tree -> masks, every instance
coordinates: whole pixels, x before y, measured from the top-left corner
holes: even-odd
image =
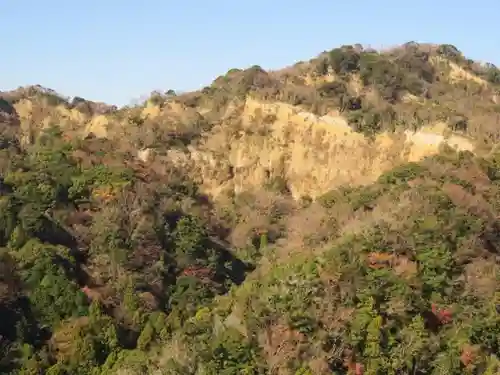
[[[183,267],[198,260],[204,260],[207,256],[207,243],[208,237],[206,232],[202,225],[193,216],[184,216],[178,221],[173,233],[176,255],[178,261],[180,266]]]

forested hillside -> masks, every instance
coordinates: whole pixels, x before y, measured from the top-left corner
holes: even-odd
[[[452,46],[408,44],[389,51],[378,52],[345,45],[283,70],[268,72],[259,67],[232,70],[202,90],[176,96],[175,92],[155,93],[142,105],[119,108],[78,98],[69,99],[38,85],[0,94],[0,373],[16,375],[234,374],[321,375],[333,374],[410,375],[498,374],[500,370],[500,291],[499,287],[500,225],[500,153],[498,149],[500,71],[495,66],[475,63]]]

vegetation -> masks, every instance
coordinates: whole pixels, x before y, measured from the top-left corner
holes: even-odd
[[[467,59],[452,45],[421,45],[410,42],[398,48],[385,52],[363,49],[360,45],[336,48],[306,63],[302,63],[281,73],[270,73],[257,66],[244,70],[234,69],[214,81],[212,85],[197,93],[178,98],[194,106],[209,106],[221,112],[236,99],[250,95],[263,100],[287,102],[323,116],[333,109],[346,114],[353,129],[370,136],[382,131],[400,128],[413,130],[438,121],[453,122],[454,118],[461,117],[468,121],[468,131],[481,141],[487,143],[498,137],[499,108],[491,102],[499,90],[498,79],[500,70],[493,64],[482,65]],[[449,77],[456,73],[456,68],[477,78],[458,81]],[[313,84],[307,83],[307,77],[312,78]]]
[[[500,370],[500,297],[498,255],[500,247],[500,153],[496,150],[498,109],[493,98],[498,89],[498,68],[470,63],[453,45],[424,46],[411,43],[384,53],[346,45],[284,71],[267,72],[257,65],[245,70],[233,69],[198,93],[155,93],[142,105],[116,110],[76,97],[70,101],[39,87],[1,94],[0,105],[1,141],[0,162],[0,373],[16,375],[38,374],[65,375],[163,374],[167,375],[266,374],[314,375],[345,374],[447,374],[497,374]],[[267,181],[260,189],[229,194],[216,200],[202,194],[207,171],[199,166],[196,151],[212,145],[199,140],[222,134],[235,138],[255,133],[268,138],[266,127],[275,120],[264,113],[257,114],[250,129],[241,130],[241,105],[250,96],[265,101],[284,101],[320,115],[336,110],[347,118],[354,130],[371,137],[382,131],[411,130],[434,121],[446,122],[450,132],[459,132],[491,146],[484,154],[443,149],[440,154],[390,169],[370,185],[337,187],[317,199],[306,196],[294,201],[286,176],[266,171]],[[109,125],[99,138],[90,131],[81,136],[81,120],[90,121],[105,113]],[[224,156],[210,160],[231,179],[236,167],[223,164],[228,152],[211,147]],[[31,119],[17,119],[16,106],[24,100],[32,101]],[[456,65],[477,79],[454,81],[449,76]],[[192,150],[192,169],[182,169],[186,150]],[[57,117],[51,112],[55,106],[74,115]],[[233,126],[230,133],[216,133],[223,126]],[[152,151],[146,159],[137,152]],[[145,115],[152,107],[159,115]]]
[[[224,293],[232,283],[233,271],[225,267],[238,264],[238,260],[225,249],[211,243],[209,231],[201,221],[180,207],[188,200],[198,197],[174,194],[183,185],[182,181],[150,181],[147,186],[130,167],[108,167],[102,164],[84,167],[73,156],[78,147],[64,140],[58,128],[51,128],[40,135],[37,142],[11,159],[3,179],[1,243],[5,265],[2,276],[2,308],[10,319],[4,319],[2,325],[2,372],[26,373],[43,372],[62,374],[88,374],[105,365],[121,351],[137,345],[142,351],[161,334],[164,338],[197,312],[197,306],[205,304],[218,294]]]

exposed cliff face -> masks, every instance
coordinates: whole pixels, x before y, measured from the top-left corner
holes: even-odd
[[[497,102],[498,85],[487,76],[482,68],[474,70],[467,60],[433,51],[438,47],[410,47],[382,55],[372,54],[356,55],[355,50],[338,51],[333,55],[323,54],[307,63],[268,73],[258,67],[230,71],[205,89],[178,97],[157,95],[151,98],[142,106],[117,110],[110,107],[102,110],[95,103],[74,99],[71,104],[50,91],[37,88],[11,93],[9,97],[18,97],[14,105],[21,143],[29,143],[40,129],[54,124],[60,126],[69,137],[85,137],[90,133],[99,138],[107,138],[116,142],[117,147],[133,153],[144,163],[153,163],[156,156],[170,159],[193,177],[209,195],[216,197],[271,186],[287,192],[297,199],[303,196],[315,198],[336,187],[347,184],[359,185],[372,182],[382,173],[401,163],[420,160],[438,152],[444,144],[459,150],[476,151],[476,146],[500,139],[498,131],[499,113]],[[370,116],[385,117],[385,126],[371,128]],[[451,133],[448,124],[474,137],[474,142],[463,136]],[[353,130],[374,130],[372,139]],[[399,122],[397,133],[388,126],[396,117]],[[392,73],[403,74],[395,84]],[[373,69],[360,68],[364,64],[375,64]],[[354,114],[361,118],[359,124],[349,116]],[[327,114],[320,117],[312,112]],[[403,83],[406,90],[399,92]]]
[[[239,129],[219,126],[197,147],[190,147],[187,155],[172,151],[171,156],[188,166],[192,173],[200,178],[203,186],[207,192],[215,197],[222,193],[240,193],[246,190],[261,188],[280,178],[294,198],[305,196],[315,198],[333,188],[346,184],[364,184],[372,182],[382,173],[398,164],[408,161],[417,161],[434,154],[445,144],[456,149],[474,151],[474,146],[471,141],[458,135],[444,137],[446,125],[441,124],[415,132],[408,131],[398,134],[383,133],[371,139],[353,131],[342,116],[335,114],[319,117],[284,103],[264,103],[248,98],[244,106]]]
[[[449,80],[452,82],[467,81],[473,82],[483,87],[487,87],[488,83],[483,79],[472,73],[467,71],[455,63],[441,57],[435,57],[430,60],[439,70],[443,71],[443,70],[447,71]]]
[[[374,181],[380,174],[401,163],[408,161],[416,161],[438,152],[441,146],[445,144],[456,149],[474,151],[474,144],[468,139],[458,135],[445,136],[447,124],[439,123],[432,127],[423,128],[416,132],[381,133],[371,139],[353,131],[343,116],[334,111],[325,116],[319,117],[298,107],[279,102],[270,103],[248,98],[244,102],[228,106],[223,121],[204,134],[200,142],[190,146],[184,151],[174,150],[168,151],[168,157],[184,168],[198,181],[208,194],[215,198],[223,194],[235,194],[275,184],[279,185],[297,199],[303,196],[315,198],[336,187],[347,184],[366,184]],[[21,141],[28,144],[30,135],[41,128],[57,123],[69,133],[80,137],[92,133],[98,137],[119,139],[128,134],[132,140],[141,129],[108,114],[85,115],[75,109],[68,109],[61,105],[53,107],[42,107],[25,98],[14,105],[21,124]],[[139,119],[175,123],[181,123],[203,118],[202,113],[175,103],[162,107],[150,103],[138,112]],[[146,163],[151,157],[150,149],[138,149],[137,156]]]
[[[0,176],[2,184],[0,241],[4,244],[0,302],[7,314],[34,327],[28,336],[0,330],[9,360],[21,369],[7,372],[72,373],[83,362],[90,373],[240,373],[244,367],[260,374],[376,372],[426,372],[462,373],[471,367],[486,369],[500,354],[489,334],[499,323],[491,313],[498,304],[497,262],[500,197],[500,106],[500,70],[462,59],[452,46],[412,46],[381,54],[347,46],[284,70],[269,73],[258,67],[231,70],[201,90],[180,95],[155,93],[144,104],[118,109],[76,97],[71,101],[43,87],[24,88],[0,97]],[[382,347],[380,361],[373,361],[373,349],[357,339],[374,330],[402,345]],[[446,152],[418,163],[394,167],[431,156],[447,146],[467,153]],[[39,288],[15,281],[47,275]],[[88,349],[83,359],[77,349],[88,344],[102,349],[97,357]],[[450,344],[448,333],[473,327]],[[18,347],[34,348],[33,356],[19,358]],[[46,337],[42,325],[54,333],[43,342],[32,342],[29,337]],[[83,295],[96,302],[84,317]],[[398,348],[417,344],[406,358]],[[471,362],[446,361],[450,355],[457,357]],[[50,134],[39,137],[43,128],[50,128]],[[417,340],[407,333],[421,332]],[[215,200],[198,194],[200,189]]]
[[[29,98],[17,101],[14,105],[15,110],[19,118],[20,127],[20,131],[19,135],[21,144],[28,144],[32,142],[32,137],[42,129],[55,125],[59,126],[69,134],[76,132],[83,127],[89,121],[91,121],[91,116],[86,115],[76,109],[71,109],[61,105],[52,106],[42,102],[38,102]]]

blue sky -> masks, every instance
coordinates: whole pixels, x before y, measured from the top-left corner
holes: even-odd
[[[0,90],[6,90],[29,84],[41,84],[69,96],[78,95],[89,99],[124,105],[156,89],[192,90],[205,86],[219,75],[234,67],[243,68],[256,64],[268,69],[283,67],[343,44],[360,43],[375,47],[399,44],[412,40],[416,41],[454,44],[469,57],[500,65],[499,1],[424,0],[407,2],[387,0],[372,1],[268,0],[238,1],[106,0],[87,0],[82,2],[55,0],[0,0],[0,31],[2,36],[0,64]]]

